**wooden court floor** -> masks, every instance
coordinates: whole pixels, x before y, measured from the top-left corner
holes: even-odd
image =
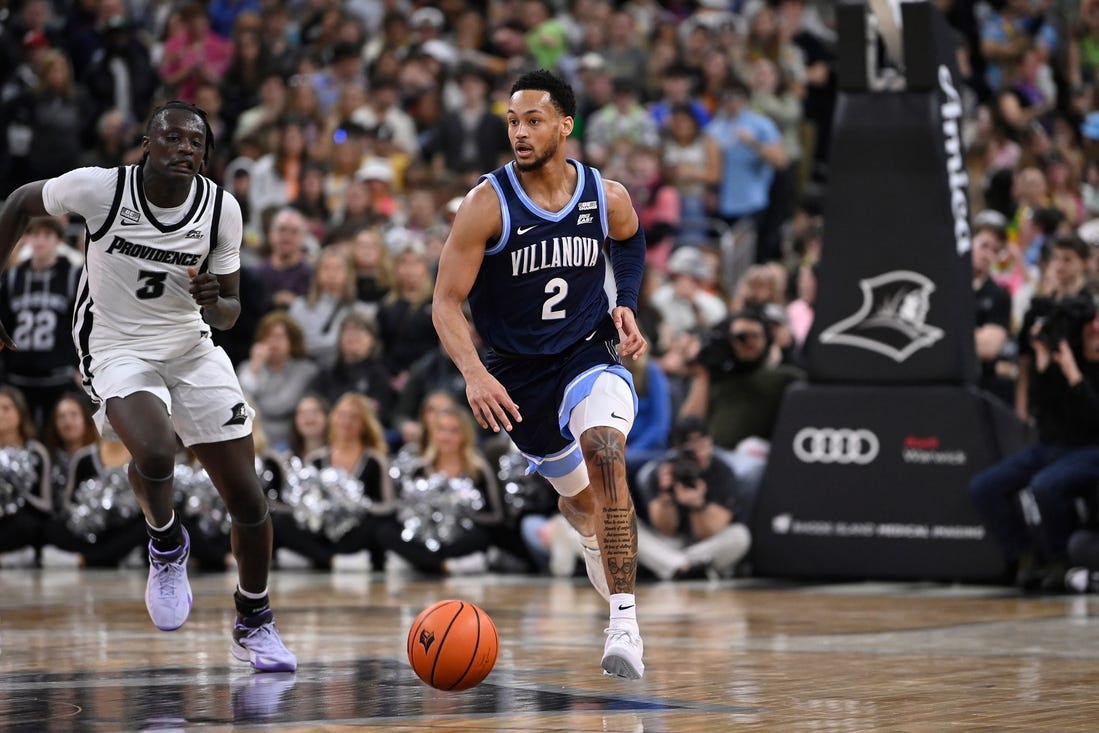
[[[195,606],[187,625],[173,633],[153,629],[143,606],[144,571],[10,570],[0,571],[0,731],[189,731],[193,730],[582,732],[709,733],[731,731],[1099,731],[1099,597],[1021,598],[1004,589],[923,584],[791,584],[755,580],[642,585],[637,598],[646,646],[647,675],[639,682],[603,678],[599,666],[607,607],[583,581],[493,576],[429,582],[403,574],[276,572],[271,583],[281,632],[301,661],[297,674],[257,675],[232,660],[227,647],[232,575],[194,576]],[[417,612],[432,601],[450,597],[468,599],[490,611],[501,633],[501,653],[493,673],[479,686],[466,692],[438,692],[421,684],[405,661],[405,634]]]

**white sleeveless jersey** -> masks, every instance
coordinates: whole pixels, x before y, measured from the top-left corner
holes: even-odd
[[[115,169],[81,168],[46,182],[42,192],[47,211],[55,216],[67,211],[81,215],[87,221],[88,235],[85,267],[79,286],[72,331],[85,378],[94,372],[95,362],[124,349],[148,359],[166,361],[187,353],[211,332],[190,292],[189,268],[220,274],[234,273],[240,267],[241,216],[238,202],[207,178],[196,175],[190,196],[180,208],[167,210],[152,206],[144,197],[139,164]]]

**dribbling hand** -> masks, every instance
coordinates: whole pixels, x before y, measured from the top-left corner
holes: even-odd
[[[220,284],[216,276],[208,272],[200,273],[194,268],[189,268],[188,272],[190,279],[190,292],[197,304],[204,307],[217,305],[220,293]]]

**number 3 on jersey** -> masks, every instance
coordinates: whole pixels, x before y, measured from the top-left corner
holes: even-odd
[[[547,282],[544,291],[549,296],[543,304],[542,313],[543,320],[554,320],[566,318],[566,310],[562,308],[555,308],[555,306],[567,297],[568,291],[568,283],[564,278],[553,278]]]
[[[136,296],[140,299],[145,300],[154,299],[160,297],[165,292],[165,283],[168,273],[142,270],[138,273],[143,282],[136,292]]]

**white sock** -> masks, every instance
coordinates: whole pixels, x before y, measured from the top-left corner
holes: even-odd
[[[157,527],[151,524],[146,517],[146,522],[149,527],[154,531],[161,532],[168,530],[175,520],[174,509],[169,521],[165,525],[161,527]]]
[[[262,599],[268,595],[268,589],[266,588],[261,592],[256,593],[245,590],[238,585],[237,590],[240,594],[243,597],[254,600]]]
[[[630,628],[636,632],[637,628],[635,595],[630,593],[618,593],[610,595],[610,624],[612,628]]]

